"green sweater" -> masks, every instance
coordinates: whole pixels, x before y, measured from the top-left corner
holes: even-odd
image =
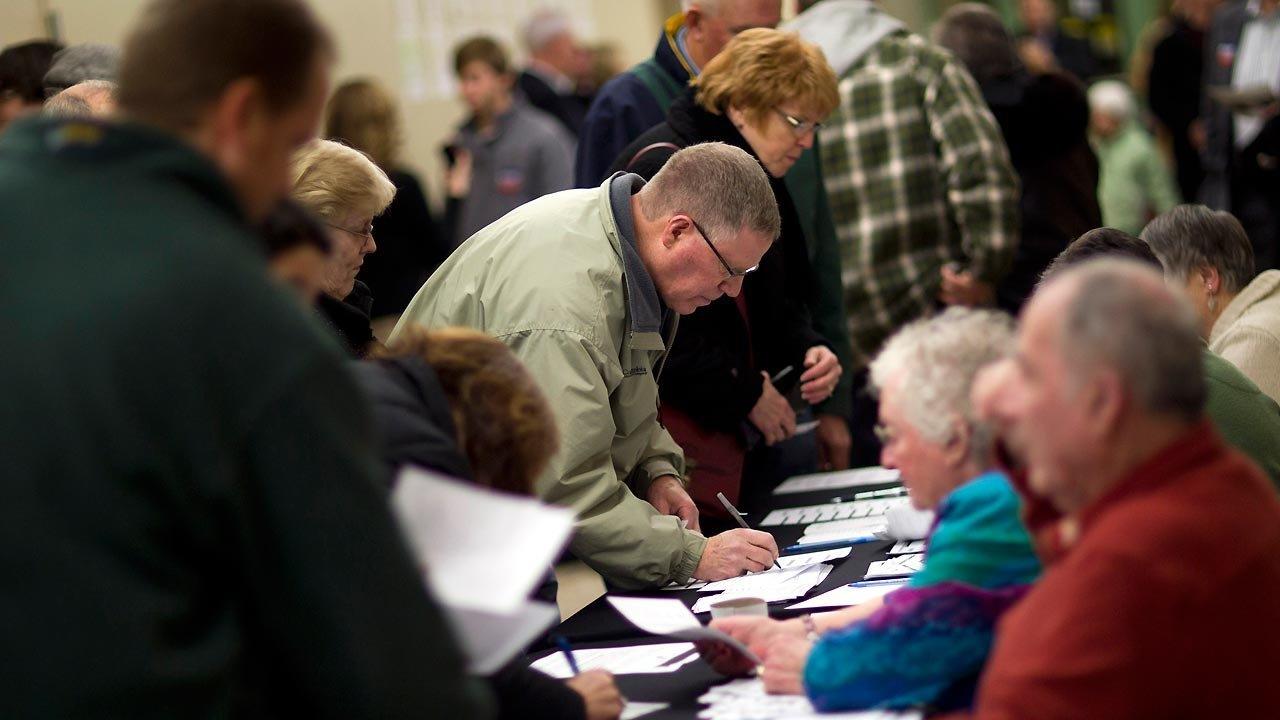
[[[1104,224],[1135,235],[1141,231],[1150,215],[1160,214],[1170,209],[1179,202],[1178,192],[1174,184],[1171,172],[1150,136],[1133,121],[1113,137],[1105,140],[1095,138],[1095,145],[1100,165],[1098,196]]]
[[[0,677],[0,718],[223,718],[255,713],[320,718],[477,717],[489,702],[462,673],[463,661],[398,534],[376,469],[368,413],[333,344],[269,278],[230,190],[211,163],[174,138],[140,127],[37,120],[12,125],[0,141],[0,339],[0,447],[4,480],[0,494],[0,633],[7,661]]]
[[[1227,443],[1251,458],[1280,488],[1280,408],[1275,401],[1265,394],[1247,377],[1228,361],[1206,349],[1203,354],[1208,390],[1207,413]]]

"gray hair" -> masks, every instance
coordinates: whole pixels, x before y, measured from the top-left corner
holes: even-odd
[[[1239,221],[1230,212],[1213,210],[1203,205],[1184,204],[1177,206],[1153,219],[1141,232],[1142,239],[1147,242],[1163,265],[1168,276],[1184,281],[1201,266],[1217,269],[1225,292],[1236,294],[1255,277],[1255,263],[1252,245]]]
[[[1015,346],[1012,318],[1001,312],[954,307],[934,317],[910,323],[889,339],[869,367],[870,385],[878,394],[893,377],[900,376],[899,398],[906,420],[928,441],[941,444],[950,440],[956,431],[955,422],[960,421],[970,432],[970,458],[980,461],[989,456],[994,439],[993,427],[977,418],[970,401],[970,390],[976,375],[981,368],[1010,354]]]
[[[43,83],[46,97],[50,98],[68,88],[86,81],[95,80],[116,81],[120,57],[120,50],[113,46],[101,44],[82,44],[69,47],[58,52],[43,79]]]
[[[951,7],[940,18],[933,31],[934,42],[952,52],[965,66],[979,84],[993,79],[1014,75],[1021,67],[1012,36],[997,13],[989,6],[973,2],[964,2]]]
[[[573,33],[573,26],[567,14],[560,10],[554,9],[543,9],[534,13],[525,24],[522,30],[522,40],[527,52],[536,53],[559,36]]]
[[[716,238],[737,234],[745,230],[776,239],[780,233],[781,223],[777,202],[765,172],[758,161],[742,149],[718,141],[693,145],[675,152],[640,192],[638,198],[641,210],[648,220],[685,212]]]
[[[1116,371],[1138,404],[1149,412],[1194,421],[1202,416],[1207,394],[1198,319],[1187,298],[1170,290],[1156,270],[1132,260],[1103,258],[1064,270],[1049,283],[1075,282],[1074,291],[1060,325],[1058,348],[1075,378],[1100,365]]]
[[[51,117],[68,118],[84,118],[107,113],[98,111],[104,100],[114,104],[117,85],[113,82],[102,80],[89,80],[77,84],[55,95],[46,102],[41,110],[43,114]]]
[[[1121,123],[1127,122],[1132,119],[1136,111],[1135,101],[1131,89],[1124,83],[1117,80],[1103,80],[1090,86],[1087,93],[1090,110],[1110,117]]]

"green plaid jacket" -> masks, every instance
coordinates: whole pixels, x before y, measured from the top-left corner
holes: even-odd
[[[947,52],[904,30],[884,37],[839,79],[840,103],[821,130],[823,176],[841,249],[845,309],[853,348],[854,370],[863,369],[893,331],[937,308],[942,266],[954,261],[992,284],[1006,274],[1018,242],[1018,182],[997,124],[969,73]]]

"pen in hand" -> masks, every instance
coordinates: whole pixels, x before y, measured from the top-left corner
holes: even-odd
[[[554,639],[555,643],[565,657],[570,669],[575,676],[581,673],[570,644],[568,640],[562,635],[556,635]]]
[[[740,527],[744,529],[752,529],[742,516],[740,512],[734,507],[722,492],[717,492],[717,498],[725,509],[735,520]],[[782,569],[775,559],[773,565],[774,569]]]

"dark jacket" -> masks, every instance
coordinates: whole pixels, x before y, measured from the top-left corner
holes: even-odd
[[[392,518],[377,468],[370,417],[334,343],[270,277],[233,191],[209,161],[169,135],[140,126],[35,119],[10,126],[0,140],[0,245],[6,252],[0,279],[0,339],[12,352],[0,353],[0,455],[4,460],[0,570],[6,578],[0,627],[6,661],[0,680],[0,718],[243,718],[251,708],[272,717],[351,718],[486,717],[487,693],[462,673],[463,659]]]
[[[683,21],[682,14],[668,19],[652,57],[611,79],[602,86],[591,103],[580,134],[575,167],[575,185],[580,188],[598,187],[609,174],[607,170],[630,143],[647,130],[663,122],[671,102],[682,93],[694,74],[678,53],[675,36]]]
[[[449,254],[452,248],[450,240],[433,218],[421,184],[415,175],[405,170],[392,170],[388,174],[397,191],[390,205],[372,222],[377,251],[366,256],[357,278],[367,285],[373,297],[370,315],[374,318],[401,313],[426,279]]]
[[[316,304],[317,315],[327,324],[350,357],[360,359],[367,356],[375,341],[372,329],[370,313],[373,301],[369,288],[358,280],[354,283],[352,292],[342,301],[321,293]]]
[[[1022,187],[1019,208],[1022,221],[1020,240],[1010,272],[996,288],[999,307],[1015,314],[1028,298],[1047,265],[1078,236],[1103,224],[1097,194],[1099,163],[1087,140],[1089,113],[1087,99],[1078,81],[1063,74],[1029,75],[1022,73],[983,81],[979,87],[1000,127]]]
[[[519,92],[530,105],[556,118],[576,141],[581,132],[590,99],[576,94],[563,95],[558,92],[540,76],[526,69],[517,76],[516,85]]]
[[[1152,112],[1171,137],[1180,192],[1185,201],[1192,202],[1197,198],[1203,173],[1198,150],[1192,144],[1190,138],[1190,126],[1200,116],[1203,99],[1202,76],[1204,65],[1205,32],[1195,29],[1182,18],[1175,17],[1169,30],[1154,46],[1148,80],[1148,103]]]
[[[425,360],[413,356],[353,363],[356,378],[372,405],[388,484],[403,465],[413,465],[465,480],[473,479],[469,464],[457,444],[456,433],[449,404],[435,372]],[[499,720],[530,718],[534,720],[575,720],[585,717],[585,706],[580,696],[563,682],[531,669],[522,658],[518,658],[487,679],[499,705]]]
[[[781,389],[791,387],[802,372],[804,355],[808,347],[830,344],[813,330],[805,300],[814,281],[800,221],[783,179],[769,177],[782,217],[782,234],[762,259],[759,270],[745,277],[742,291],[750,327],[744,321],[736,299],[725,296],[683,318],[659,383],[662,401],[678,407],[705,428],[737,433],[762,392],[761,370],[774,374],[791,364],[796,368]],[[679,147],[710,141],[726,142],[754,155],[748,143],[725,116],[710,113],[696,104],[691,89],[672,104],[666,122],[643,134],[621,153],[610,172],[626,170],[650,179],[674,152],[669,148],[648,151],[632,163],[635,153],[655,143],[671,143]]]

